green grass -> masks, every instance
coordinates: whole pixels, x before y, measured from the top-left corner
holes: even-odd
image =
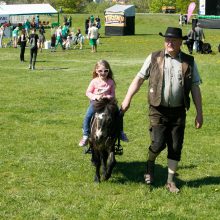
[[[109,181],[98,184],[93,183],[94,171],[90,161],[90,155],[84,155],[82,148],[77,146],[81,136],[81,126],[89,100],[85,96],[85,91],[91,79],[91,72],[96,62],[100,59],[105,59],[109,61],[112,67],[117,85],[116,93],[120,105],[132,80],[141,67],[148,53],[163,48],[163,39],[157,34],[165,31],[167,26],[178,26],[178,16],[152,15],[136,15],[136,36],[104,37],[104,25],[101,31],[102,36],[101,43],[98,47],[98,53],[92,54],[87,40],[83,50],[71,50],[63,52],[60,47],[56,53],[52,53],[48,50],[39,52],[35,71],[27,70],[28,63],[19,63],[19,49],[7,48],[0,49],[0,160],[0,219],[173,219],[219,219],[220,187],[220,164],[219,160],[220,150],[220,124],[220,95],[219,91],[220,73],[220,54],[216,51],[219,43],[220,30],[205,30],[206,40],[212,44],[213,55],[194,54],[203,82],[201,88],[203,96],[204,112],[204,127],[199,130],[194,129],[195,109],[193,105],[187,115],[187,122],[183,153],[178,172],[178,184],[181,188],[181,193],[177,195],[172,195],[165,190],[164,185],[166,181],[167,169],[166,150],[157,158],[156,175],[156,185],[151,189],[144,184],[143,177],[149,144],[146,89],[146,82],[134,98],[130,110],[125,114],[124,126],[130,140],[130,143],[123,143],[124,155],[116,158],[118,162]],[[83,28],[86,15],[73,15],[73,23],[75,28],[79,27]],[[29,51],[27,47],[25,59],[29,61]],[[183,28],[184,35],[189,30],[189,26]],[[47,39],[50,34],[47,30]],[[185,46],[182,51],[187,51]]]

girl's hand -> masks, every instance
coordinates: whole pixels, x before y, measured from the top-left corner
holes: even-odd
[[[102,98],[109,99],[111,99],[113,97],[109,95],[102,95]]]
[[[103,95],[101,93],[100,95],[96,95],[96,98],[94,99],[99,100],[103,98]]]

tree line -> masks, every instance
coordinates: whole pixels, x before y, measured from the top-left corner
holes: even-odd
[[[96,12],[103,12],[103,9],[109,7],[114,4],[111,0],[103,0],[99,1],[102,3],[94,3],[93,0],[16,0],[16,4],[25,4],[48,3],[50,4],[59,11],[62,8],[63,13],[85,13],[94,12],[90,10],[94,10]],[[131,4],[135,5],[136,9],[136,12],[148,12],[157,13],[161,12],[161,11],[162,6],[175,6],[176,8],[176,12],[179,13],[187,13],[187,9],[190,2],[195,2],[197,6],[196,11],[198,8],[199,4],[199,0],[128,0],[126,4]],[[15,4],[15,0],[6,0],[4,1],[8,4]]]

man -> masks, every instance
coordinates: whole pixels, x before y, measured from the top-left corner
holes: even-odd
[[[27,19],[24,24],[24,27],[26,31],[26,34],[29,38],[30,27],[31,29],[31,24],[29,20]]]
[[[2,48],[3,47],[2,42],[3,37],[4,33],[4,28],[2,24],[2,27],[0,23],[0,48]]]
[[[99,36],[98,28],[97,28],[95,23],[93,23],[92,27],[89,28],[88,32],[88,36],[89,40],[92,50],[91,52],[97,52],[97,40]]]
[[[194,26],[188,33],[187,37],[189,38],[187,40],[186,43],[190,54],[194,53],[193,52],[193,48],[195,41],[196,43],[197,35],[197,31],[196,33]]]
[[[203,123],[202,104],[201,95],[199,85],[201,81],[198,72],[196,64],[193,57],[184,53],[180,49],[182,42],[187,38],[182,36],[182,30],[179,28],[168,27],[165,34],[158,33],[165,38],[165,50],[155,52],[149,55],[145,61],[141,69],[136,76],[130,86],[121,107],[122,111],[126,112],[130,106],[132,98],[142,85],[145,79],[149,79],[149,87],[148,91],[149,107],[150,129],[151,144],[149,150],[146,173],[144,176],[146,184],[152,184],[154,180],[154,169],[155,161],[160,152],[167,146],[168,150],[168,175],[166,187],[170,192],[177,193],[179,190],[174,182],[174,178],[178,163],[181,158],[181,153],[184,135],[186,112],[189,109],[190,103],[189,93],[191,92],[192,96],[197,112],[195,120],[195,128],[201,128]]]
[[[36,33],[36,29],[34,28],[33,27],[32,32],[29,37],[30,49],[30,62],[29,69],[35,70],[35,65],[37,57],[38,48],[37,44],[39,40],[39,38],[37,34]]]
[[[201,52],[202,50],[202,45],[205,38],[205,36],[203,30],[200,26],[200,23],[197,23],[197,26],[195,28],[196,34],[197,32],[196,37],[197,35],[196,42],[196,52]]]

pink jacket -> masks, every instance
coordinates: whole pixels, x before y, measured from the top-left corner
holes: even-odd
[[[96,99],[101,95],[103,95],[103,97],[111,99],[111,98],[115,97],[115,85],[113,80],[112,79],[108,79],[106,82],[102,80],[97,77],[90,82],[90,83],[88,87],[86,92],[86,96],[91,100],[95,100]]]

